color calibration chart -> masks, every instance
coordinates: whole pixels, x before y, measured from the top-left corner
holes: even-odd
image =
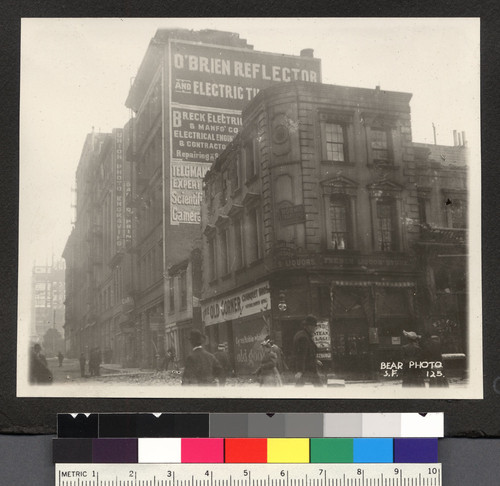
[[[394,414],[255,414],[145,413],[141,414],[59,414],[58,419],[58,436],[53,445],[53,458],[56,465],[56,486],[313,486],[404,486],[441,486],[441,466],[438,462],[437,442],[444,432],[443,413],[416,414],[412,413]]]

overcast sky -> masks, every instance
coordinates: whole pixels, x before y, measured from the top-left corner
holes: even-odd
[[[71,228],[71,189],[75,183],[75,173],[86,134],[93,130],[107,132],[126,123],[129,113],[124,104],[131,80],[136,74],[147,47],[157,28],[217,29],[236,32],[257,50],[296,55],[304,48],[313,48],[315,57],[322,59],[323,83],[373,88],[378,84],[383,89],[414,93],[411,103],[414,141],[433,143],[432,122],[436,127],[438,144],[453,144],[452,130],[465,130],[471,148],[479,148],[479,21],[474,19],[323,19],[23,19],[21,37],[20,208],[19,319],[29,319],[31,269],[34,262],[44,264],[51,256],[60,257]]]

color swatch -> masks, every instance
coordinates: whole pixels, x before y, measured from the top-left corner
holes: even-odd
[[[57,463],[222,463],[403,463],[416,463],[437,462],[437,439],[363,438],[183,438],[128,438],[74,439],[54,439],[53,452],[53,460]]]

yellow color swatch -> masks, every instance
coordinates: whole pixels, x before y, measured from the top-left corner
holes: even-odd
[[[267,445],[267,463],[309,463],[310,454],[309,449],[309,438],[268,438]]]

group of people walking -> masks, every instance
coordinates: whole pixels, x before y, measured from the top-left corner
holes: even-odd
[[[88,370],[90,376],[100,376],[100,366],[102,362],[102,355],[101,351],[99,347],[95,347],[90,350],[88,362]],[[81,377],[86,377],[86,368],[87,360],[83,351],[80,355],[79,360]]]
[[[315,316],[309,315],[302,322],[302,329],[297,332],[293,342],[295,362],[292,371],[287,364],[282,351],[269,335],[261,342],[263,353],[260,364],[254,374],[261,386],[282,386],[286,382],[292,381],[290,374],[294,373],[295,385],[299,387],[311,382],[314,386],[323,386],[323,381],[318,370],[323,364],[316,359],[317,347],[313,339],[314,332],[317,325],[317,320]],[[206,338],[200,331],[196,330],[190,332],[190,341],[193,349],[186,359],[184,372],[182,378],[182,385],[215,385],[224,386],[228,377],[234,373],[225,344],[219,344],[217,352],[212,354],[203,348]]]

